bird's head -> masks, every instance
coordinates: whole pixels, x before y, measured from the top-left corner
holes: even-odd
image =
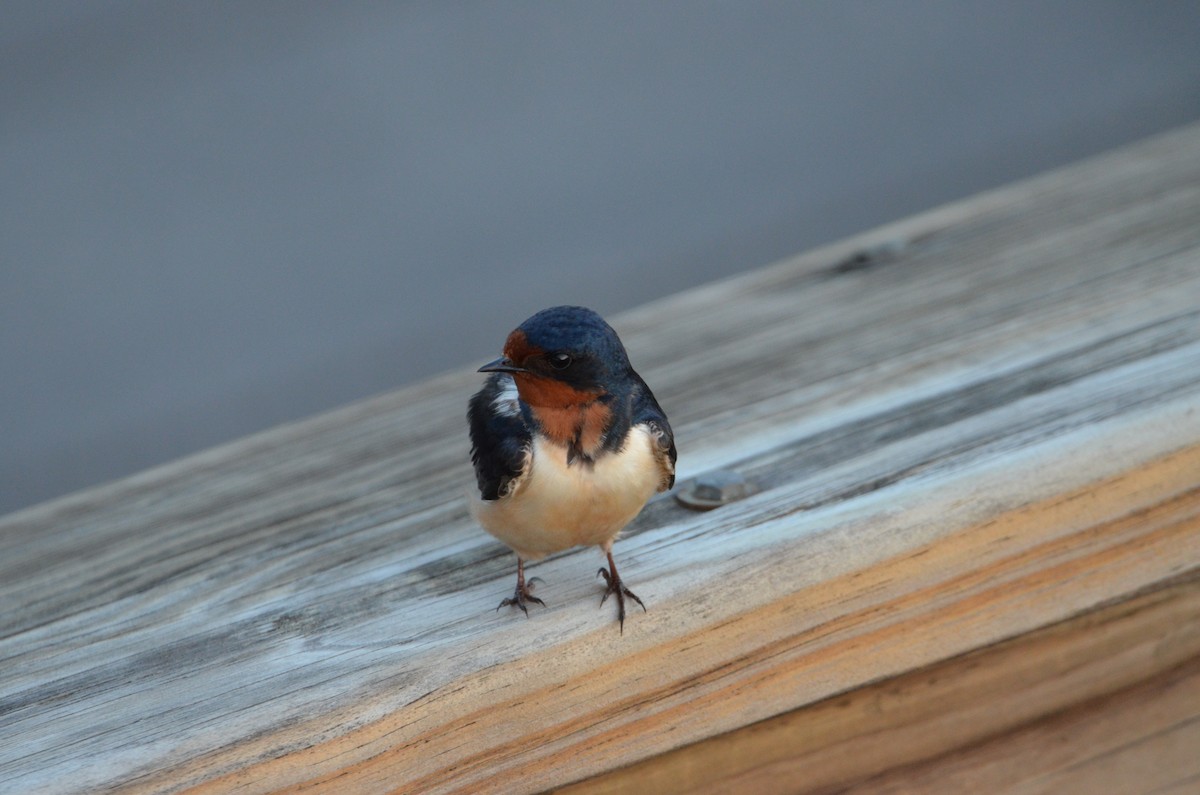
[[[588,404],[620,387],[628,377],[629,363],[625,350],[615,331],[593,310],[575,306],[559,306],[540,311],[529,318],[508,335],[502,357],[480,368],[480,372],[504,372],[512,374],[522,399],[534,407],[561,408]]]

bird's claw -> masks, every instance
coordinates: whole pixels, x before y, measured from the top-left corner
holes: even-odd
[[[602,607],[609,596],[615,594],[618,606],[618,617],[621,635],[623,633],[623,624],[626,614],[624,597],[628,596],[646,611],[646,607],[640,598],[626,587],[619,577],[602,566],[598,571],[597,575],[605,580],[607,587],[600,603]]]
[[[528,619],[529,616],[526,604],[532,602],[545,607],[545,603],[540,599],[534,596],[530,592],[535,582],[544,582],[540,578],[534,577],[527,582],[518,585],[512,597],[503,599],[496,609],[496,611],[505,606],[515,606],[520,608],[525,614]]]
[[[522,594],[520,591],[516,591],[513,597],[503,599],[496,609],[498,611],[501,607],[510,606],[518,606],[528,618],[528,610],[526,605],[529,601],[545,607],[544,601],[527,593]]]

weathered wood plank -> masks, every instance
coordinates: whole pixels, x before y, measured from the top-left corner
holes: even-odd
[[[1062,792],[1146,793],[1200,778],[1196,712],[1200,697],[1200,579],[1194,572],[1186,581],[1162,587],[987,648],[832,697],[818,703],[563,789],[564,795],[632,793],[733,792],[776,793],[859,792],[867,793]]]
[[[935,696],[948,700],[1005,678],[990,662],[977,680],[961,660],[1008,660],[1006,649],[1049,649],[1029,661],[1035,681],[1010,699],[989,690],[991,710],[960,711],[939,730],[972,731],[989,753],[907,743],[871,780],[897,788],[951,771],[963,781],[1055,730],[1051,712],[1022,712],[1029,693],[1083,711],[1104,700],[1133,710],[1132,687],[1191,694],[1196,622],[1188,618],[1157,648],[1147,638],[1168,607],[1132,611],[1111,634],[1089,629],[1100,605],[1168,604],[1195,611],[1193,583],[1200,553],[1200,125],[1092,161],[969,200],[742,277],[681,294],[615,319],[639,369],[654,386],[678,433],[681,476],[732,466],[764,487],[757,496],[708,514],[691,514],[666,497],[652,504],[617,547],[623,574],[648,604],[618,635],[598,603],[594,551],[578,550],[537,565],[548,606],[527,620],[492,608],[511,586],[512,556],[470,522],[461,496],[471,483],[462,413],[478,376],[462,371],[0,519],[0,781],[16,791],[269,791],[301,787],[332,791],[528,792],[582,780],[600,788],[643,759],[650,773],[770,721],[817,714],[881,681],[910,682],[940,665],[965,683]],[[1139,746],[1123,746],[1129,765],[1168,758],[1191,739],[1198,708]],[[1068,637],[1099,679],[1057,675],[1049,637]],[[866,722],[846,721],[846,754],[874,753]],[[817,719],[794,759],[808,759],[827,743]],[[1101,664],[1114,637],[1140,638],[1110,667]],[[1076,765],[1079,777],[1108,775],[1098,763]],[[913,694],[906,709],[929,709]]]

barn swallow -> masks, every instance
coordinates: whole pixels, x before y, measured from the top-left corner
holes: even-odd
[[[674,485],[676,453],[671,426],[647,384],[633,369],[618,335],[596,312],[582,307],[558,306],[536,313],[508,335],[501,357],[478,369],[489,375],[482,389],[469,400],[468,418],[479,496],[471,499],[472,513],[484,529],[511,548],[518,555],[515,593],[496,607],[517,606],[528,616],[527,603],[545,604],[530,592],[536,579],[525,580],[524,564],[578,545],[598,545],[607,556],[608,568],[597,571],[608,585],[600,603],[615,595],[622,633],[627,595],[645,609],[644,603],[621,582],[611,549],[620,531],[636,516],[654,493],[668,490]]]

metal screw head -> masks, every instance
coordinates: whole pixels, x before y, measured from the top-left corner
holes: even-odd
[[[676,493],[676,499],[684,506],[694,510],[710,510],[745,498],[757,492],[758,488],[751,482],[739,474],[730,470],[716,470],[699,476],[682,484]]]

